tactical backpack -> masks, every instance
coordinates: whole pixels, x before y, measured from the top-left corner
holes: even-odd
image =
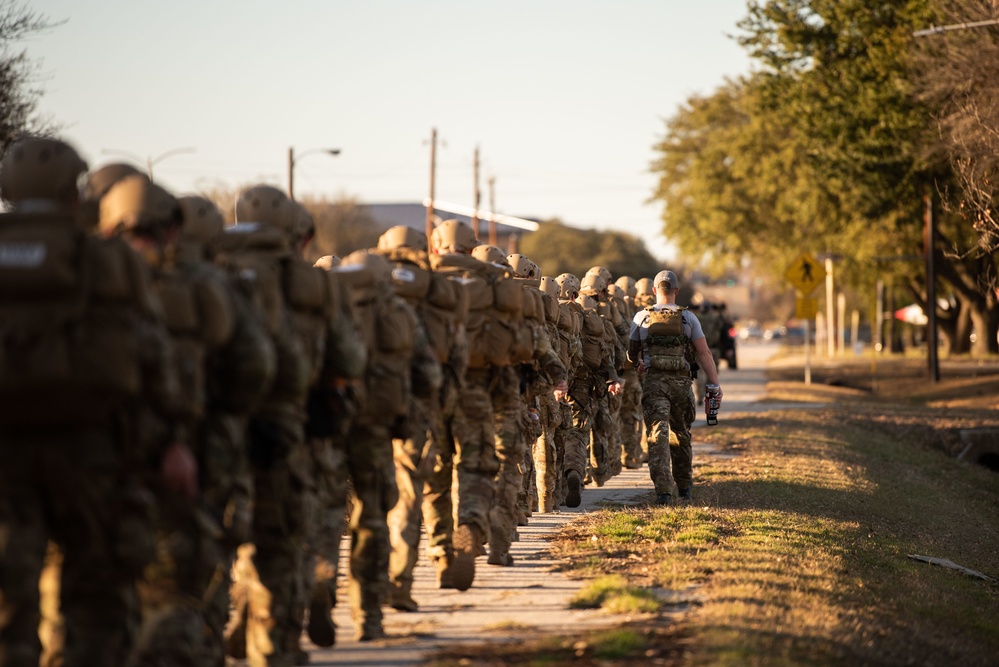
[[[648,332],[646,342],[651,359],[651,369],[674,375],[689,375],[691,368],[689,360],[689,338],[684,332],[683,313],[686,309],[682,307],[657,309],[653,305],[645,308],[648,315]]]
[[[511,278],[508,270],[460,254],[432,255],[431,260],[434,271],[454,275],[465,292],[469,309],[466,321],[466,326],[469,342],[469,368],[486,368],[490,366],[504,366],[532,360],[534,351],[534,343],[529,329],[523,325],[524,293],[520,283]]]
[[[591,370],[597,370],[603,367],[604,361],[609,351],[606,338],[606,332],[603,319],[595,309],[583,308],[582,345],[582,356],[584,364]]]
[[[143,388],[143,331],[158,308],[148,300],[152,290],[147,266],[121,239],[104,240],[86,234],[70,216],[8,213],[0,216],[0,426],[58,425],[101,422],[126,399],[139,395]]]

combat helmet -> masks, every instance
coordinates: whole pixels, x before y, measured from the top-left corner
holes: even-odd
[[[104,236],[113,236],[125,231],[132,231],[163,240],[163,234],[173,227],[180,227],[183,222],[183,212],[176,198],[161,187],[153,183],[146,176],[137,174],[125,177],[114,184],[101,200],[100,207],[99,229]]]
[[[510,254],[505,259],[506,263],[512,268],[516,277],[521,278],[525,278],[536,279],[540,277],[540,270],[537,264],[524,255],[518,254]]]
[[[643,278],[635,282],[636,296],[650,296],[654,295],[654,287],[651,278]]]
[[[338,268],[342,271],[350,267],[355,270],[364,270],[373,284],[378,285],[383,285],[391,281],[392,264],[384,257],[367,249],[359,249],[342,258]]]
[[[315,222],[312,214],[301,202],[289,200],[292,210],[289,231],[295,244],[306,243],[314,237],[315,233]]]
[[[540,289],[547,294],[557,299],[560,297],[560,286],[555,278],[548,276],[542,276]]]
[[[598,273],[588,273],[583,279],[580,285],[579,294],[590,296],[597,296],[602,292],[607,289],[607,281]]]
[[[84,230],[91,231],[97,228],[99,223],[99,208],[101,199],[113,185],[126,176],[146,174],[133,165],[122,162],[113,162],[102,166],[88,173],[80,190],[81,204],[79,219],[81,226]]]
[[[580,283],[578,279],[574,274],[568,273],[561,273],[555,280],[560,288],[560,292],[558,298],[564,300],[574,300],[578,297],[580,288]]]
[[[377,245],[377,250],[391,250],[401,248],[409,248],[426,252],[428,248],[427,238],[426,235],[406,225],[398,225],[390,228],[379,237]]]
[[[468,224],[455,219],[451,219],[441,223],[433,230],[430,241],[432,249],[438,254],[458,253],[463,254],[470,254],[473,248],[479,245],[474,232]]]
[[[79,179],[87,170],[87,165],[74,148],[64,141],[52,138],[30,137],[18,141],[8,148],[0,164],[0,196],[16,208],[23,210],[27,208],[54,208],[71,209],[79,202]]]
[[[610,271],[605,267],[601,266],[593,266],[587,271],[586,276],[593,275],[598,275],[604,279],[605,283],[610,284],[612,281],[612,275]]]
[[[242,191],[237,198],[236,207],[236,219],[238,223],[249,222],[263,223],[277,226],[289,233],[293,231],[293,227],[297,217],[297,212],[288,198],[283,191],[273,186],[263,184],[250,187]]]
[[[613,283],[609,285],[608,284],[607,289],[608,295],[612,297],[617,297],[623,299],[626,295],[623,289],[615,283]]]
[[[472,249],[471,254],[475,259],[484,262],[496,264],[503,266],[508,266],[506,257],[502,251],[495,246],[489,245],[479,245]]]
[[[626,296],[633,299],[637,294],[636,283],[635,279],[630,276],[621,276],[613,283],[624,290]]]
[[[181,240],[210,246],[224,231],[224,219],[222,213],[212,201],[202,195],[189,195],[177,198],[183,212],[184,221],[181,230]]]

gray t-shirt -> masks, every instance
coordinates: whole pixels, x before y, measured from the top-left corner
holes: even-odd
[[[646,367],[651,367],[651,357],[645,343],[648,336],[648,322],[649,314],[647,310],[643,309],[636,314],[631,326],[629,339],[638,342],[642,345],[643,361]],[[688,310],[684,310],[681,315],[683,323],[683,332],[691,341],[705,337],[700,323],[696,316]],[[680,307],[673,304],[656,304],[652,307],[658,311],[666,309],[676,309]]]

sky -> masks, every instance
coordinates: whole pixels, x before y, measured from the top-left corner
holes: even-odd
[[[474,151],[479,147],[481,207],[490,208],[489,177],[495,177],[495,210],[508,215],[541,219],[556,218],[578,227],[627,231],[642,237],[655,256],[671,259],[672,248],[661,234],[661,205],[647,203],[657,183],[649,168],[668,120],[691,95],[709,94],[726,79],[750,72],[750,58],[732,38],[746,10],[746,0],[287,0],[281,3],[258,0],[33,0],[29,6],[59,24],[22,44],[40,71],[40,112],[62,127],[61,135],[75,145],[92,167],[116,160],[139,162],[154,159],[154,180],[178,194],[264,182],[286,187],[288,147],[303,157],[295,165],[295,196],[355,197],[363,203],[418,202],[429,194],[431,130],[438,129],[436,198],[471,207],[474,194]],[[339,156],[304,151],[318,148],[340,148]]]

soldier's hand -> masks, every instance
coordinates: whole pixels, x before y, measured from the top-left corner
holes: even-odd
[[[195,498],[198,494],[198,465],[189,447],[183,443],[175,442],[168,447],[163,457],[161,465],[161,478],[165,487],[188,498]]]
[[[639,361],[636,367],[639,374],[642,374],[646,372],[646,367],[644,361]]]
[[[613,395],[618,395],[623,391],[623,386],[620,381],[616,381],[608,384],[608,392]]]
[[[568,394],[568,387],[567,383],[564,379],[554,388],[553,393],[554,397],[557,402],[562,402]]]

